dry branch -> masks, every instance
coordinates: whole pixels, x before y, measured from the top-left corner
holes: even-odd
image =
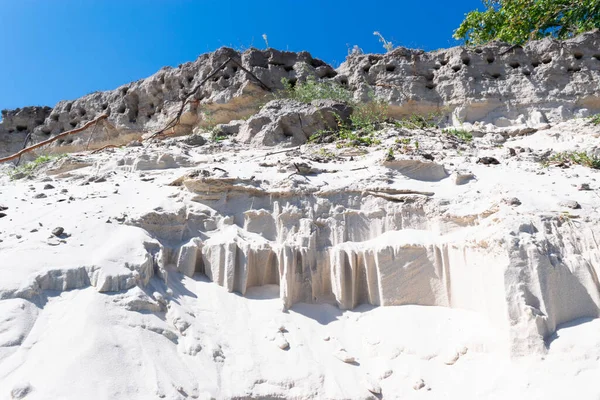
[[[0,158],[0,163],[12,160],[21,156],[26,153],[31,151],[35,149],[49,144],[57,140],[66,136],[78,133],[86,129],[102,120],[108,118],[108,115],[103,114],[97,118],[87,123],[82,127],[65,132],[59,134],[51,138],[26,148],[10,156],[4,158]]]

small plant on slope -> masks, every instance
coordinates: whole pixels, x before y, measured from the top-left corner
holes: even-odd
[[[42,155],[37,158],[33,161],[24,164],[20,166],[9,172],[9,176],[11,180],[14,180],[24,178],[31,178],[38,169],[43,165],[55,160],[65,157],[65,155]]]
[[[379,40],[382,44],[387,53],[392,51],[394,47],[392,42],[388,42],[382,35],[380,32],[376,31],[373,34],[373,35],[378,36]]]
[[[466,142],[468,142],[472,141],[473,137],[471,133],[463,129],[454,128],[450,128],[443,131],[444,133],[455,136],[460,139]]]
[[[585,166],[594,169],[600,169],[600,157],[595,156],[589,154],[585,152],[576,152],[563,152],[557,153],[548,158],[546,165],[551,164],[558,164],[569,165],[573,164]]]
[[[600,125],[600,113],[598,114],[596,114],[590,117],[589,117],[592,124],[597,126]]]

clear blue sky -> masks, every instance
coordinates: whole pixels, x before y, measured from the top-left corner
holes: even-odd
[[[384,52],[373,32],[377,30],[396,45],[430,50],[460,44],[450,37],[467,12],[482,6],[481,0],[413,0],[409,1],[349,0],[328,1],[304,0],[255,1],[247,0],[229,1],[155,0],[0,0],[0,109],[21,107],[28,105],[55,105],[60,99],[73,99],[94,91],[113,89],[120,85],[149,76],[165,65],[173,66],[196,59],[198,55],[225,46],[241,49],[252,47],[265,48],[262,34],[266,32],[271,47],[296,51],[305,50],[337,67],[345,58],[349,47],[357,44],[366,52]]]

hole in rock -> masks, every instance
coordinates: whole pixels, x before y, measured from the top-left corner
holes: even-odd
[[[536,61],[532,61],[531,65],[535,68],[537,68],[540,64],[540,62]]]
[[[542,63],[547,64],[551,62],[552,60],[552,58],[548,56],[549,57],[546,57],[542,59]]]
[[[348,85],[348,81],[347,78],[343,78],[341,79],[340,80],[340,84],[344,85]]]
[[[103,103],[102,106],[102,110],[106,110],[108,107],[108,103]]]
[[[234,66],[232,67],[233,73],[237,73],[238,69],[238,67],[236,66]]]
[[[600,54],[596,54],[592,56],[593,58],[599,61],[600,61]]]
[[[437,63],[434,67],[435,70],[439,70],[441,67],[441,65],[437,65]]]
[[[441,60],[439,61],[442,66],[444,66],[448,64],[448,60]]]
[[[288,82],[292,88],[295,87],[295,86],[297,82],[297,78],[290,78],[288,81]]]
[[[59,116],[58,114],[54,114],[50,116],[51,120],[53,121],[57,121],[59,120]]]
[[[121,95],[124,96],[128,93],[129,88],[127,87],[123,88],[121,90]]]
[[[469,65],[471,60],[470,59],[469,57],[464,57],[463,56],[462,61],[463,64],[468,66]]]
[[[337,76],[337,72],[333,70],[327,70],[327,71],[324,77],[327,78],[335,78],[333,77]]]
[[[17,132],[22,132],[27,130],[27,126],[19,125],[17,125],[16,128]]]
[[[527,76],[531,75],[531,71],[527,70],[524,70],[522,71],[523,75]]]
[[[582,71],[580,67],[568,67],[567,70],[567,72],[571,73],[576,72]]]
[[[492,56],[488,56],[486,59],[486,61],[490,64],[494,62],[495,60],[496,59]]]
[[[579,52],[574,52],[573,55],[574,58],[578,60],[583,58],[583,53]]]
[[[293,66],[285,66],[284,69],[286,72],[290,72],[293,71]]]
[[[369,65],[364,67],[363,68],[363,72],[368,73],[370,70],[371,66]]]
[[[75,128],[77,126],[77,122],[76,121],[73,121],[69,122],[69,125],[73,128]]]
[[[424,76],[426,80],[431,81],[434,79],[434,74],[430,72],[428,73],[426,73],[422,76]]]
[[[323,61],[315,59],[313,59],[310,61],[310,65],[315,68],[326,65]]]
[[[85,116],[86,114],[86,110],[82,108],[80,108],[79,111],[80,116]]]
[[[231,78],[230,77],[228,74],[224,74],[223,77],[226,81],[227,80]]]
[[[396,68],[394,65],[387,65],[386,67],[386,71],[389,72],[394,72]]]
[[[482,49],[478,49],[480,48],[476,49],[475,48],[475,53],[480,54],[482,53]]]
[[[149,113],[147,114],[147,118],[150,118],[148,119],[153,118],[151,117],[155,114],[153,113]]]
[[[125,113],[126,109],[126,106],[122,104],[118,107],[117,112],[122,114]]]
[[[72,108],[72,103],[67,103],[65,106],[65,110],[66,112],[70,112]]]
[[[516,62],[517,61],[513,61],[509,63],[510,67],[513,67],[511,68],[515,69],[520,67],[520,63]]]
[[[491,76],[495,79],[497,79],[501,77],[501,74],[499,73],[492,73]]]
[[[432,83],[428,83],[424,86],[429,89],[433,89],[437,86],[436,85]]]
[[[187,82],[190,83],[192,82],[194,78],[192,77],[194,76],[188,76],[187,78]]]
[[[452,66],[452,70],[455,72],[456,72],[460,71],[461,67],[460,65],[454,65],[456,66]]]

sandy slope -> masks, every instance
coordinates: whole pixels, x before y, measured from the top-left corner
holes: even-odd
[[[272,150],[247,148],[228,142],[188,149],[176,140],[147,148],[131,147],[62,159],[32,180],[1,179],[0,204],[8,208],[0,226],[0,398],[54,399],[247,398],[474,398],[561,398],[599,399],[600,345],[597,292],[598,248],[587,248],[598,222],[597,172],[577,165],[567,169],[542,167],[534,158],[545,149],[591,149],[597,141],[597,130],[581,121],[574,121],[499,145],[484,138],[446,150],[438,140],[413,131],[408,137],[419,140],[421,149],[434,155],[436,165],[380,163],[400,134],[392,129],[383,132],[384,143],[364,154],[330,145],[324,148],[339,157],[325,163],[317,160],[321,147],[303,146],[299,151],[267,155]],[[345,312],[338,307],[352,297],[334,283],[340,271],[319,258],[314,276],[332,284],[314,304],[292,299],[307,287],[280,275],[280,285],[248,286],[244,295],[236,294],[242,267],[234,262],[220,287],[176,258],[182,244],[180,221],[195,213],[216,226],[200,231],[208,262],[221,245],[248,243],[251,250],[264,243],[274,246],[301,240],[302,225],[268,231],[262,221],[266,200],[229,191],[226,201],[198,188],[199,180],[172,187],[169,183],[200,167],[216,177],[242,179],[246,189],[258,180],[262,191],[294,193],[334,193],[327,223],[334,228],[341,204],[354,205],[351,215],[367,215],[365,226],[358,231],[332,230],[331,237],[350,235],[329,246],[339,252],[383,251],[387,248],[416,249],[414,260],[397,255],[395,267],[408,273],[381,278],[377,284],[381,302],[400,306],[379,307],[363,304]],[[510,231],[534,253],[544,233],[561,263],[538,267],[523,253],[527,268],[514,263],[505,245]],[[423,207],[407,210],[372,190],[383,187],[435,193]],[[444,245],[457,248],[449,251],[451,281],[432,275],[424,248]],[[549,232],[529,233],[532,226],[541,231],[543,216],[571,221]],[[291,162],[307,162],[319,170],[304,177],[295,175]],[[474,163],[481,156],[496,156],[502,164],[493,167]],[[456,174],[472,173],[477,178],[464,185],[456,185]],[[509,159],[506,148],[518,146],[532,149]],[[565,200],[577,200],[582,209],[570,209],[560,205]],[[560,236],[576,235],[571,241],[583,243],[578,251],[571,250],[569,238]],[[418,153],[403,155],[396,149],[396,159],[419,159]],[[351,203],[351,191],[359,190],[361,201]],[[59,238],[50,232],[59,225],[66,230]],[[447,174],[437,176],[436,164],[444,165]],[[425,201],[417,194],[406,207]],[[577,190],[581,183],[588,183],[593,190]],[[517,197],[521,205],[511,205],[505,200]],[[405,230],[390,229],[401,220]],[[235,286],[226,287],[229,276]]]

